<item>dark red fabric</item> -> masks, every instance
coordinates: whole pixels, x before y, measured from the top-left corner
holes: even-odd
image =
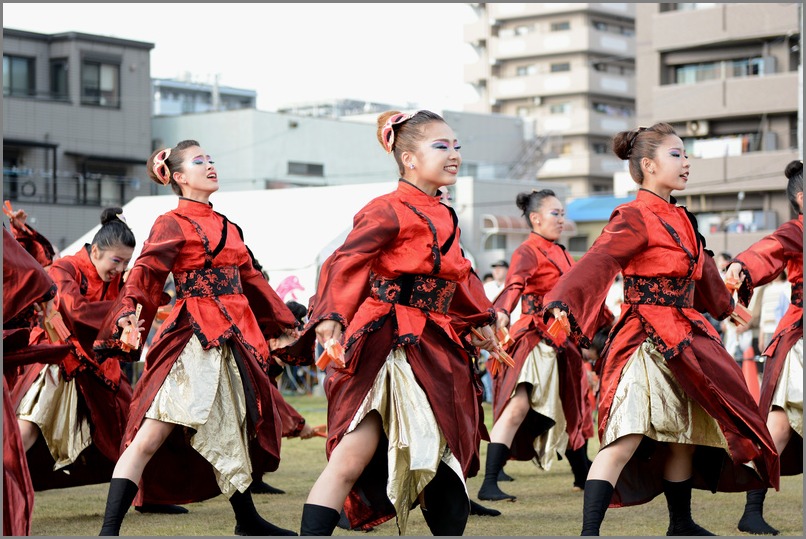
[[[694,461],[694,483],[697,488],[729,492],[769,486],[779,488],[778,460],[772,440],[736,363],[724,348],[713,328],[695,308],[626,303],[596,369],[600,370],[599,439],[607,426],[610,409],[622,370],[641,343],[650,338],[685,391],[717,421],[728,442],[729,453],[698,446]],[[695,302],[717,317],[730,311],[732,301],[711,257],[701,247],[685,210],[645,190],[640,190],[635,201],[617,207],[601,235],[583,257],[546,296],[546,308],[559,307],[568,311],[574,338],[581,340],[593,338],[600,307],[616,274],[621,271],[626,276],[687,278],[695,282]],[[663,447],[653,459],[648,458],[649,452],[639,449],[624,469],[618,481],[611,506],[645,503],[662,492],[660,466]],[[747,477],[749,468],[742,463],[752,460],[759,472],[759,477]]]
[[[49,240],[36,230],[26,224],[23,228],[19,228],[11,224],[12,231],[15,238],[23,247],[41,266],[46,267],[53,263],[53,259],[55,254],[55,250]]]
[[[492,323],[495,319],[492,307],[460,246],[459,230],[455,230],[450,208],[441,203],[439,197],[426,194],[402,179],[396,191],[374,199],[355,215],[353,228],[345,241],[323,264],[316,296],[311,300],[312,312],[305,331],[310,343],[315,325],[326,319],[338,320],[345,325],[346,365],[343,369],[328,368],[324,389],[328,397],[328,437],[326,453],[328,457],[342,438],[390,351],[403,345],[415,376],[425,392],[448,444],[467,477],[477,474],[479,444],[481,436],[479,406],[470,358],[463,348],[460,333]],[[427,275],[457,283],[447,314],[380,301],[370,296],[370,276],[394,279],[406,274]],[[348,496],[344,508],[352,527],[378,524],[396,516],[386,496],[386,445],[382,440],[374,458]],[[456,238],[445,253],[440,250],[455,231]]]
[[[8,386],[4,377],[3,382],[3,536],[30,536],[31,517],[33,513],[34,501],[34,491],[27,465],[27,461],[15,415],[13,406],[10,400]]]
[[[102,281],[89,256],[89,246],[85,245],[78,253],[60,258],[49,268],[48,273],[58,287],[58,294],[53,303],[72,335],[70,342],[71,350],[61,361],[62,373],[75,380],[80,397],[78,413],[88,418],[93,442],[93,450],[85,449],[80,459],[66,468],[70,473],[52,470],[54,463],[41,436],[29,453],[29,465],[35,489],[43,490],[99,483],[109,481],[112,469],[120,454],[120,446],[132,392],[130,383],[122,374],[117,361],[107,361],[99,371],[91,346],[104,318],[118,294],[122,281],[122,275],[107,283]],[[25,366],[12,389],[11,399],[16,408],[46,364],[41,362]],[[49,342],[45,333],[40,327],[31,333],[30,344],[42,347]]]
[[[579,347],[562,333],[555,338],[548,333],[548,325],[543,321],[542,310],[527,308],[512,326],[511,335],[514,341],[508,351],[515,362],[515,368],[500,368],[493,378],[494,388],[494,419],[498,420],[509,401],[527,357],[541,341],[553,347],[557,354],[557,365],[560,378],[560,394],[569,437],[568,448],[575,451],[584,445],[586,438],[583,433],[585,419],[583,377],[582,356]],[[528,299],[528,305],[540,306],[544,296],[575,262],[562,246],[533,232],[513,253],[504,287],[495,300],[495,308],[510,314],[525,294]],[[556,424],[553,419],[542,416],[531,409],[516,433],[510,448],[511,459],[527,461],[537,457],[534,447],[534,440]],[[612,317],[603,303],[601,309],[602,323],[612,323]]]
[[[95,344],[95,351],[102,356],[133,359],[140,354],[124,354],[115,340],[121,333],[116,320],[135,310],[135,304],[141,304],[146,328],[150,325],[162,298],[163,289],[169,273],[180,274],[207,267],[238,267],[243,294],[177,297],[176,303],[154,339],[145,359],[145,369],[135,388],[122,447],[128,446],[138,431],[148,409],[174,363],[194,334],[207,350],[227,342],[244,368],[243,377],[249,417],[250,449],[253,470],[257,473],[275,471],[279,465],[282,424],[275,402],[275,391],[268,378],[270,356],[266,338],[278,336],[284,329],[297,326],[295,317],[256,268],[238,229],[233,223],[227,222],[227,236],[223,249],[214,254],[225,227],[225,217],[213,211],[211,205],[180,198],[178,208],[158,217],[117,301],[103,322]],[[185,504],[211,498],[221,494],[212,468],[189,444],[182,428],[178,426],[146,466],[136,502]]]
[[[763,238],[735,257],[735,260],[742,264],[746,277],[739,291],[740,300],[747,306],[754,288],[771,282],[785,269],[793,290],[803,286],[803,214],[797,218],[783,224],[773,233]],[[791,303],[777,326],[772,338],[762,355],[766,356],[761,387],[759,406],[762,415],[765,419],[770,411],[772,399],[780,378],[785,359],[792,347],[803,335],[803,311],[802,304]],[[799,475],[803,470],[802,437],[792,429],[790,441],[781,455],[781,475]]]

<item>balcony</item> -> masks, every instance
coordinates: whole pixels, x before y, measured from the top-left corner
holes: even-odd
[[[798,3],[724,3],[705,9],[656,13],[653,17],[651,32],[654,48],[659,51],[696,48],[702,46],[717,43],[758,39],[767,39],[771,36],[782,35],[799,31],[798,22],[800,18]]]
[[[591,69],[577,69],[570,72],[532,75],[520,77],[500,78],[491,80],[491,96],[499,100],[512,99],[522,99],[537,96],[567,95],[592,93],[630,99],[635,97],[635,77],[596,72]]]
[[[504,37],[491,37],[489,43],[489,51],[490,57],[501,61],[577,53],[581,54],[596,53],[623,58],[635,59],[635,42],[634,38],[601,31],[591,28],[582,27],[568,31],[544,33],[534,32],[524,35]]]
[[[785,187],[784,167],[791,161],[798,158],[797,149],[776,151],[747,153],[739,156],[727,156],[723,158],[691,159],[690,177],[685,191],[686,195],[733,193],[741,191],[768,191],[772,188],[781,189]]]
[[[572,3],[486,3],[490,19],[505,20],[548,16],[563,13],[586,10],[622,17],[635,18],[635,6],[631,3]]]
[[[756,115],[767,113],[792,112],[798,110],[798,72],[787,72],[768,75],[725,79],[692,84],[679,84],[656,87],[652,90],[652,104],[653,116],[671,122],[687,121],[693,118],[700,119]]]

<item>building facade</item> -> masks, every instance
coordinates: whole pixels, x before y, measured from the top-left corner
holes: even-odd
[[[188,76],[183,79],[176,79],[154,78],[151,82],[154,116],[186,114],[192,113],[256,108],[257,92],[253,90],[221,86],[218,82],[218,75],[211,83],[195,81]]]
[[[624,166],[610,151],[609,140],[614,132],[632,128],[635,121],[635,3],[476,3],[471,5],[479,17],[465,26],[465,41],[473,46],[480,60],[465,67],[465,80],[476,88],[480,98],[478,102],[465,108],[475,112],[508,114],[532,119],[538,141],[543,142],[531,158],[536,162],[530,173],[537,173],[541,180],[568,186],[573,197],[613,192],[613,174]]]
[[[636,5],[637,51],[637,125],[648,125],[659,120],[673,124],[683,140],[690,159],[691,171],[687,187],[678,197],[697,217],[710,249],[735,254],[795,215],[786,197],[784,167],[793,159],[802,158],[802,3],[649,3]]]
[[[3,197],[29,214],[29,223],[61,248],[99,222],[102,207],[121,206],[141,191],[144,161],[151,151],[150,55],[151,43],[71,32],[55,34],[43,34],[3,28],[3,74],[4,78],[3,119]]]

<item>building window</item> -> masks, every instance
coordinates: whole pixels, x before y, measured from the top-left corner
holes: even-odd
[[[772,58],[754,57],[730,60],[681,65],[674,68],[675,84],[694,84],[711,80],[718,80],[729,78],[752,76],[756,76],[775,72],[774,62]]]
[[[551,104],[549,107],[550,114],[554,115],[569,114],[571,111],[571,104],[566,102],[567,103],[563,103]]]
[[[288,175],[311,176],[324,177],[324,165],[318,164],[295,162],[288,162]]]
[[[559,21],[557,22],[552,22],[550,26],[550,31],[554,32],[559,31],[565,31],[570,30],[570,21]]]
[[[34,59],[22,57],[3,55],[3,64],[4,96],[35,96],[35,80]]]
[[[82,104],[96,105],[116,108],[120,106],[120,65],[88,60],[84,60],[82,64],[82,75],[81,100]]]
[[[537,71],[535,64],[529,64],[531,65],[519,66],[516,69],[516,75],[520,77],[524,76],[528,76],[535,75]]]
[[[592,143],[592,152],[599,155],[608,154],[609,150],[608,144],[599,142]]]
[[[66,100],[69,98],[68,85],[68,63],[67,59],[52,59],[50,62],[50,91],[52,99],[61,100]]]
[[[571,68],[570,63],[566,62],[561,63],[555,63],[551,64],[550,69],[551,73],[564,72],[568,72]]]

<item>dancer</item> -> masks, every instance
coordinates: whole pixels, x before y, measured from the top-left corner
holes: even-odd
[[[732,300],[691,214],[676,204],[672,191],[685,189],[690,166],[681,140],[669,124],[659,123],[652,126],[618,133],[613,140],[614,153],[629,162],[630,173],[640,188],[635,200],[617,207],[602,233],[582,259],[565,274],[545,298],[546,317],[568,318],[573,338],[585,346],[595,333],[601,304],[615,275],[621,270],[624,277],[624,306],[600,360],[599,447],[585,484],[582,535],[598,535],[607,508],[643,504],[664,492],[670,519],[667,535],[713,535],[691,519],[691,488],[733,492],[779,485],[778,459],[772,439],[745,384],[741,370],[722,345],[715,331],[698,310],[707,310],[719,320],[732,313]]]
[[[28,215],[23,209],[14,210],[11,206],[10,201],[5,201],[3,210],[8,218],[14,238],[23,246],[25,250],[35,258],[43,267],[48,268],[58,256],[55,249],[49,240],[36,230],[26,223]]]
[[[796,160],[789,163],[785,170],[789,200],[798,217],[783,224],[774,232],[751,246],[732,260],[726,271],[726,279],[741,283],[738,292],[739,302],[748,306],[755,288],[775,280],[782,272],[786,272],[791,286],[791,302],[784,316],[779,322],[768,345],[762,353],[766,358],[761,387],[759,409],[766,422],[780,457],[781,475],[797,475],[803,473],[803,319],[803,161]],[[777,535],[779,531],[767,523],[763,517],[763,507],[767,488],[749,490],[746,495],[746,506],[737,527],[740,531],[757,534]]]
[[[399,532],[404,534],[410,509],[419,502],[428,527],[436,535],[462,535],[470,510],[465,480],[478,471],[479,412],[471,362],[451,322],[454,314],[482,332],[484,339],[473,337],[473,345],[498,350],[491,326],[495,316],[478,277],[471,277],[471,263],[462,253],[456,213],[440,201],[440,189],[455,183],[461,161],[456,135],[442,117],[424,109],[411,115],[389,110],[378,117],[378,139],[385,151],[394,155],[400,176],[397,190],[370,201],[354,218],[354,226],[344,242],[324,263],[305,333],[298,343],[307,357],[313,348],[313,335],[326,350],[343,337],[345,367],[328,366],[325,388],[328,399],[328,463],[308,495],[301,518],[301,535],[330,535],[339,520],[339,511],[343,506],[351,529],[379,524],[395,517]]]
[[[498,371],[494,377],[494,422],[487,451],[484,481],[477,494],[480,500],[515,500],[514,496],[505,493],[498,486],[499,472],[509,457],[523,461],[532,460],[539,468],[549,471],[558,453],[565,453],[574,474],[574,486],[583,488],[588,469],[583,431],[583,380],[582,353],[575,344],[567,340],[564,332],[552,337],[541,315],[544,296],[575,263],[564,247],[557,243],[562,233],[565,213],[562,204],[553,191],[545,189],[519,194],[515,202],[532,231],[526,240],[514,251],[504,286],[495,301],[498,328],[509,328],[509,315],[520,301],[521,315],[511,332],[514,343],[508,348],[516,367]],[[597,328],[611,324],[613,316],[602,302]]]
[[[59,338],[71,346],[71,353],[58,364],[37,363],[25,366],[12,388],[12,398],[35,490],[70,487],[109,481],[114,464],[120,454],[120,445],[131,395],[131,387],[116,362],[100,362],[92,352],[92,343],[122,284],[122,277],[134,250],[135,238],[131,230],[121,218],[122,208],[106,208],[101,215],[101,226],[91,242],[74,254],[57,259],[48,271],[59,291],[52,305],[70,334]],[[50,342],[44,329],[38,327],[32,333],[30,338],[32,345]]]
[[[175,304],[148,351],[144,373],[138,381],[129,414],[122,453],[112,475],[101,535],[117,535],[142,478],[142,496],[146,502],[187,503],[208,499],[222,493],[228,497],[235,514],[238,533],[248,535],[295,535],[264,520],[256,511],[249,490],[253,472],[272,471],[278,467],[281,428],[267,377],[270,354],[266,339],[295,335],[295,318],[254,265],[237,225],[213,210],[209,197],[220,188],[214,163],[195,140],[184,140],[174,147],[153,152],[146,165],[149,176],[160,185],[169,185],[180,198],[177,208],[158,217],[95,344],[97,354],[107,357],[138,359],[139,350],[123,351],[119,340],[123,329],[150,327],[169,272],[173,274],[177,293]],[[141,321],[135,316],[137,304],[144,308]]]

